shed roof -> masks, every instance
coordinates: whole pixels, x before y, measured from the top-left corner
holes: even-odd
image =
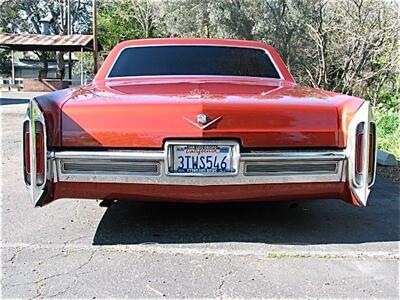
[[[93,51],[93,35],[50,35],[28,34],[0,34],[0,48],[5,48],[18,51],[32,51],[36,50],[41,51],[80,51],[82,47],[84,51]],[[102,49],[101,45],[98,42],[98,50]]]

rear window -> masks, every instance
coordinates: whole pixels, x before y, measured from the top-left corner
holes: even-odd
[[[271,60],[264,50],[251,48],[219,46],[148,46],[146,47],[133,47],[124,49],[120,54],[110,72],[108,77],[148,76],[165,75],[211,75],[265,77],[270,78],[281,78]]]

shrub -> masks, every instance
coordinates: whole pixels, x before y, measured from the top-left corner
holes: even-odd
[[[400,115],[399,110],[393,107],[388,109],[382,104],[374,108],[374,118],[376,122],[377,126],[377,131],[378,139],[377,137],[378,148],[385,150],[395,155],[397,159],[400,159]]]

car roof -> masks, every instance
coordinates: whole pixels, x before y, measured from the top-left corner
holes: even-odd
[[[199,38],[157,38],[153,39],[147,39],[129,40],[119,43],[116,47],[127,47],[131,46],[162,45],[211,45],[232,46],[247,47],[268,48],[272,48],[271,46],[266,44],[262,42],[245,40],[227,39],[221,39]]]

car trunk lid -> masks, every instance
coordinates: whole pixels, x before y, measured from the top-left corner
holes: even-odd
[[[239,82],[232,80],[230,82],[208,81],[141,83],[130,84],[122,82],[88,87],[76,90],[70,100],[64,104],[62,115],[62,146],[67,147],[147,148],[162,148],[166,139],[235,139],[240,141],[244,148],[292,148],[315,147],[337,147],[339,139],[338,116],[335,105],[329,100],[329,96],[319,90],[301,89],[281,81],[265,81],[261,83],[247,82]],[[198,115],[206,115],[206,124],[198,123]]]

